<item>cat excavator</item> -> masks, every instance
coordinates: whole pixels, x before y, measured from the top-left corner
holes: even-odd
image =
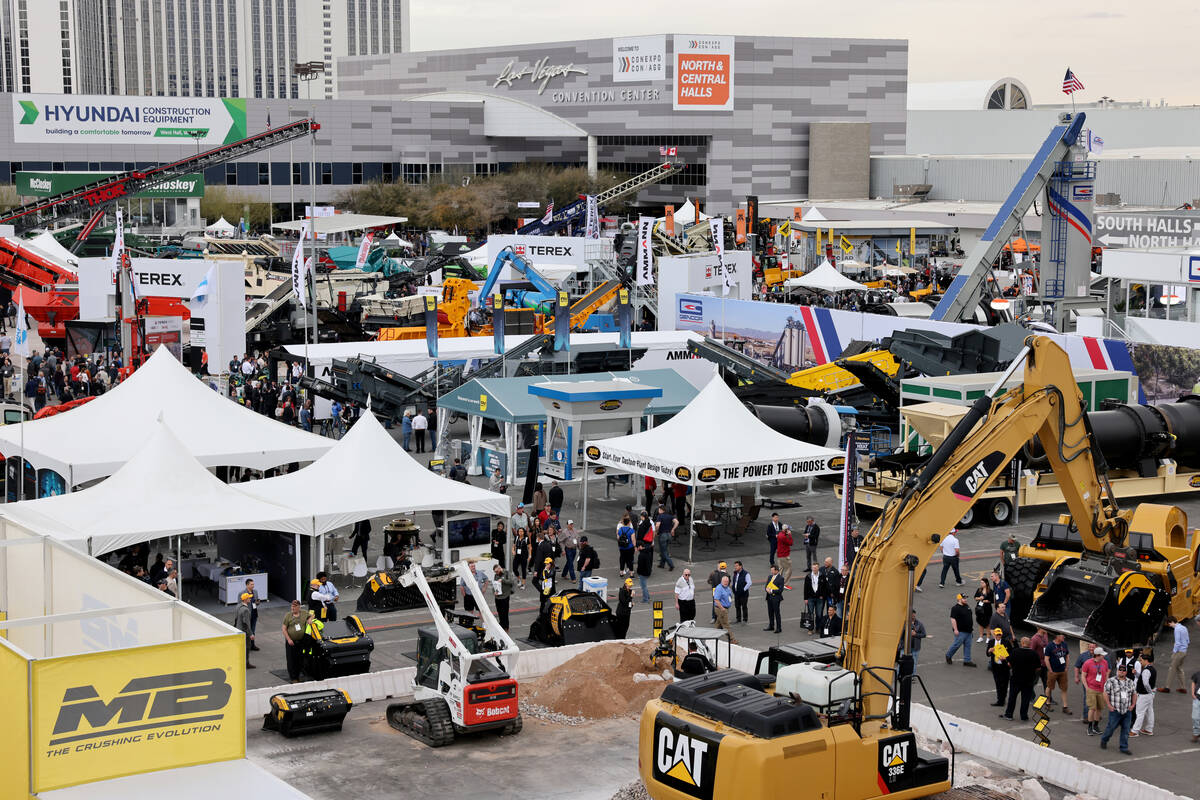
[[[793,798],[799,785],[810,800],[860,800],[918,798],[951,791],[952,763],[918,749],[910,721],[913,684],[925,685],[914,673],[908,623],[915,583],[940,541],[1030,439],[1038,438],[1058,479],[1083,548],[1088,585],[1107,586],[1102,604],[1110,628],[1139,627],[1139,618],[1159,611],[1196,582],[1197,544],[1190,553],[1184,544],[1188,520],[1178,507],[1146,503],[1130,511],[1119,508],[1103,476],[1104,469],[1067,356],[1050,338],[1033,336],[986,396],[979,398],[923,468],[893,496],[864,539],[849,575],[843,631],[836,654],[781,666],[771,674],[755,675],[727,669],[672,684],[642,711],[638,759],[641,775],[653,800],[738,797],[745,800]],[[1157,555],[1153,560],[1137,558],[1128,545],[1137,533],[1151,539]],[[1024,364],[1024,383],[1001,394],[1005,382]],[[1070,570],[1059,570],[1058,581],[1072,582]],[[1190,580],[1176,587],[1178,577],[1186,573]],[[1084,603],[1095,595],[1076,592]]]

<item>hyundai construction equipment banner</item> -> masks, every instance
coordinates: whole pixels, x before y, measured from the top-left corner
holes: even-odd
[[[145,141],[159,144],[173,140],[181,144],[221,145],[246,138],[246,98],[211,98],[125,97],[45,94],[13,94],[14,141],[18,143],[95,143],[134,144]]]

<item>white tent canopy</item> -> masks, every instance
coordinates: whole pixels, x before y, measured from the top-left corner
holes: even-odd
[[[710,215],[700,213],[698,218],[696,208],[692,200],[688,199],[674,214],[674,223],[677,225],[690,225],[700,220],[710,219]]]
[[[152,436],[128,462],[102,483],[75,493],[0,505],[0,516],[31,531],[51,536],[98,556],[129,545],[183,533],[229,529],[255,529],[307,534],[311,529],[311,519],[295,510],[252,497],[220,481],[199,463],[165,424],[159,422]]]
[[[842,471],[844,458],[840,450],[799,441],[772,430],[745,408],[723,381],[714,378],[678,415],[651,430],[622,437],[587,442],[585,448],[588,460],[597,464],[695,486],[717,483],[730,484],[785,478],[802,478]]]
[[[364,413],[335,447],[312,464],[294,473],[239,485],[239,489],[256,498],[300,511],[312,519],[313,533],[321,534],[362,519],[409,511],[436,510],[472,511],[508,518],[511,503],[507,496],[436,475],[413,459],[388,433],[371,413]]]
[[[331,440],[275,421],[220,396],[192,375],[163,347],[125,381],[88,403],[67,412],[39,420],[0,427],[0,451],[9,457],[21,453],[37,469],[49,468],[59,473],[70,487],[115,473],[150,437],[163,419],[191,454],[207,467],[231,465],[264,470],[293,462],[314,460],[334,446]]]
[[[413,244],[409,241],[400,237],[394,232],[394,231],[383,239],[383,244],[387,246],[402,247],[412,248]]]
[[[789,278],[784,283],[786,289],[803,288],[827,291],[866,290],[867,287],[850,279],[843,275],[825,259],[819,266],[807,273],[797,278]]]
[[[77,256],[61,245],[55,237],[47,231],[43,231],[35,237],[22,242],[22,246],[29,248],[42,255],[57,264],[73,271],[77,271],[79,261]]]
[[[225,238],[230,238],[237,232],[237,228],[222,217],[218,221],[205,228],[205,233],[210,236]]]
[[[816,206],[811,206],[806,210],[802,210],[802,220],[805,222],[817,222],[828,221],[828,218],[823,215]]]

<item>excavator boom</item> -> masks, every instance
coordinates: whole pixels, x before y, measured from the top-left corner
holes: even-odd
[[[921,573],[943,533],[949,531],[1030,439],[1037,436],[1048,455],[1087,550],[1106,553],[1123,542],[1129,523],[1129,514],[1118,509],[1100,475],[1081,393],[1074,381],[1068,357],[1051,339],[1031,336],[1023,352],[986,396],[978,400],[938,449],[920,474],[914,477],[890,501],[867,535],[852,568],[841,648],[842,666],[861,675],[864,724],[882,725],[890,698],[885,676],[891,676],[900,639],[906,625],[907,604],[896,602],[899,597],[910,597],[913,575]],[[998,397],[1001,386],[1024,362],[1024,383]]]

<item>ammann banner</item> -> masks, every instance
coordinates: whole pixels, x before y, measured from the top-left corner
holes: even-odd
[[[50,196],[77,189],[83,186],[113,177],[112,173],[104,173],[24,172],[16,172],[15,179],[16,191],[18,195],[39,197]],[[172,178],[130,196],[136,199],[193,197],[199,198],[204,196],[205,184],[201,173],[193,173]]]
[[[180,144],[220,145],[246,138],[246,98],[160,97],[126,97],[48,94],[13,94],[14,141],[18,143],[91,143],[100,142],[123,144],[176,142]]]
[[[33,790],[39,792],[141,772],[151,765],[157,770],[245,757],[245,638],[239,634],[226,637],[39,660],[32,662]]]

